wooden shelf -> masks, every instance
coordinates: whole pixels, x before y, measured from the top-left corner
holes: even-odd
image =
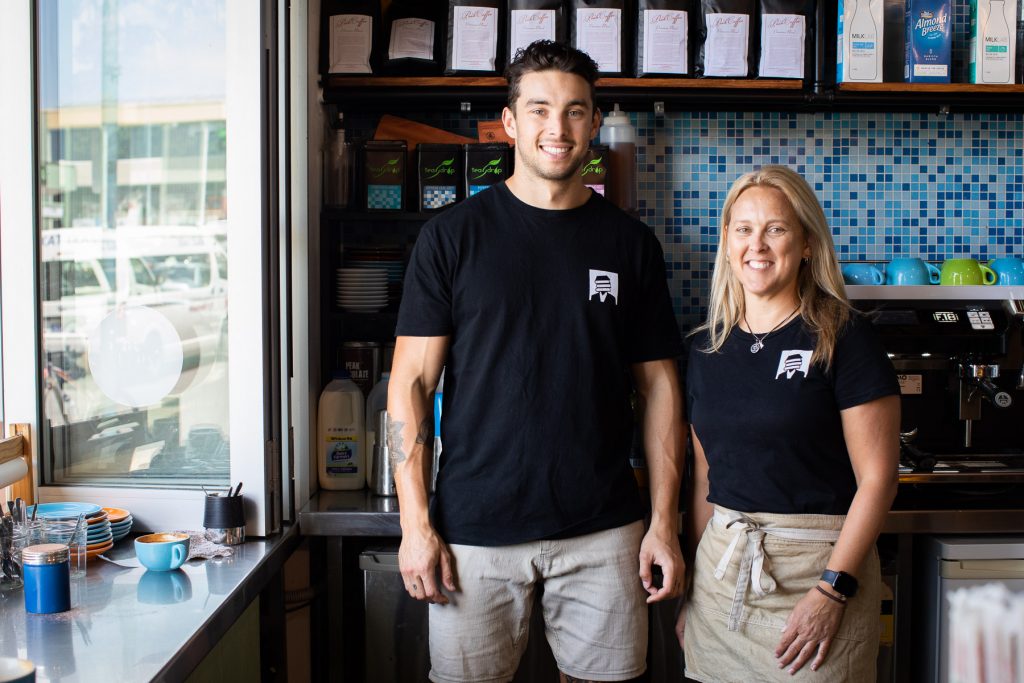
[[[838,84],[838,91],[844,92],[895,94],[901,93],[934,94],[950,93],[966,95],[988,94],[997,95],[1024,95],[1024,85],[971,84],[967,83],[889,83],[844,83]]]
[[[683,78],[658,77],[654,78],[602,78],[597,81],[597,88],[676,89],[710,89],[801,90],[804,81],[792,79],[736,79],[714,78]],[[508,82],[502,77],[466,77],[462,76],[440,77],[399,77],[379,76],[375,77],[328,75],[325,85],[330,88],[396,88],[403,87],[415,89],[428,88],[474,88],[487,87],[506,88]]]

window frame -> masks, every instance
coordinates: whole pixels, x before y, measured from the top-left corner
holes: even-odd
[[[281,360],[267,353],[269,331],[276,324],[263,305],[270,282],[277,280],[267,271],[278,267],[265,256],[267,235],[275,235],[278,217],[266,212],[269,178],[278,171],[269,164],[265,118],[251,113],[266,110],[265,62],[267,7],[265,2],[251,3],[244,0],[225,0],[226,119],[233,133],[227,137],[227,177],[231,179],[231,209],[228,232],[228,330],[230,481],[243,481],[248,536],[264,536],[280,529],[280,484],[271,455],[282,451],[270,438],[280,431],[280,416],[267,409],[273,402],[271,376],[279,371]],[[39,463],[41,412],[41,298],[39,226],[38,100],[36,86],[36,1],[0,4],[0,88],[7,95],[0,99],[0,147],[10,151],[0,156],[0,271],[4,274],[0,290],[3,414],[6,424],[28,423],[32,430],[33,458]],[[201,529],[204,493],[199,485],[169,489],[161,485],[132,487],[45,485],[38,481],[42,468],[36,467],[37,499],[42,502],[72,500],[122,506],[131,509],[139,530]]]

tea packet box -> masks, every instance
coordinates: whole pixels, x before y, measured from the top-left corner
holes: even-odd
[[[419,211],[426,211],[442,209],[454,203],[460,199],[463,174],[462,167],[463,157],[461,144],[420,143],[417,147],[417,165],[419,196]]]
[[[467,198],[487,189],[492,185],[502,182],[510,175],[511,167],[511,147],[505,143],[469,143],[464,146],[465,196]]]
[[[608,156],[609,149],[607,145],[591,144],[588,154],[580,168],[580,175],[585,185],[603,196],[607,196],[606,191],[608,176],[609,161]]]
[[[839,0],[838,9],[837,82],[883,82],[884,0]]]
[[[407,146],[405,141],[389,140],[377,140],[364,142],[362,171],[363,185],[362,195],[365,199],[365,210],[370,211],[401,211],[404,207],[405,166],[407,155]]]
[[[971,0],[970,7],[969,42],[969,82],[979,84],[1014,84],[1018,0]]]
[[[911,83],[949,83],[951,74],[952,30],[953,17],[951,0],[906,0],[905,17],[905,28],[906,34],[904,80]]]

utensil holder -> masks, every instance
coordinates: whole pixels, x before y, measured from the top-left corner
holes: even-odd
[[[245,520],[242,495],[236,496],[207,496],[205,500],[204,521],[204,535],[209,541],[226,545],[236,545],[245,541]]]

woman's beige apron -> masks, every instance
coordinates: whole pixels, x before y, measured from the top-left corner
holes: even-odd
[[[875,681],[879,639],[880,571],[877,552],[873,549],[856,575],[860,583],[857,594],[847,602],[841,624],[824,664],[816,671],[810,671],[810,661],[794,676],[779,667],[774,654],[787,618],[798,601],[816,584],[829,559],[846,517],[838,515],[741,513],[716,506],[698,547],[693,570],[694,589],[687,605],[684,644],[686,677],[707,683],[743,683],[804,680],[834,683]]]

